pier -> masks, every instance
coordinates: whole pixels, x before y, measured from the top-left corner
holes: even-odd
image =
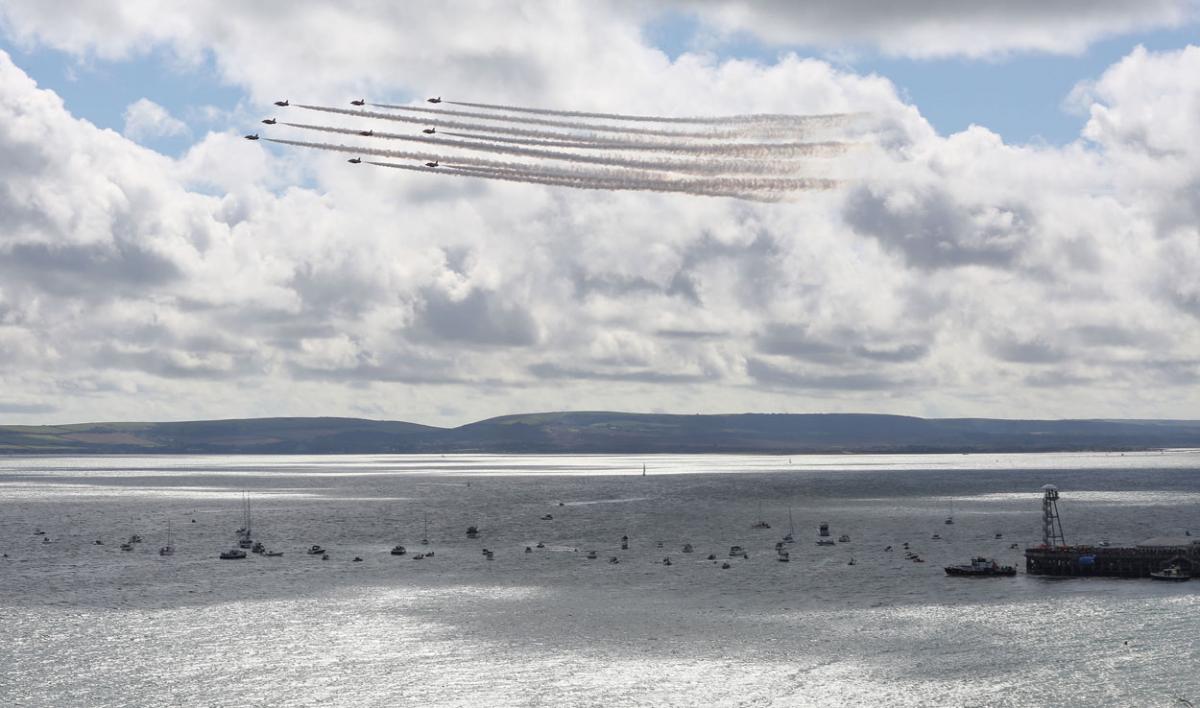
[[[1117,547],[1109,546],[1068,545],[1064,538],[1057,508],[1058,490],[1052,485],[1043,486],[1043,542],[1039,546],[1027,548],[1024,553],[1027,574],[1072,577],[1106,577],[1149,578],[1150,574],[1174,565],[1189,574],[1194,574],[1200,566],[1200,539],[1194,540],[1190,537],[1163,537],[1150,539],[1134,546]]]

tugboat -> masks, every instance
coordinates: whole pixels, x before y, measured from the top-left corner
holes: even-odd
[[[1010,577],[1016,575],[1016,569],[1012,566],[1001,566],[991,559],[980,557],[974,557],[969,565],[945,566],[946,575],[957,576],[984,577]]]
[[[1177,565],[1172,565],[1157,571],[1150,573],[1150,577],[1155,580],[1177,582],[1187,581],[1191,578],[1190,573],[1184,571]]]

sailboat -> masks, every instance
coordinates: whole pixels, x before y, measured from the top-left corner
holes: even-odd
[[[424,515],[424,525],[423,536],[421,540],[421,545],[429,545],[428,532],[428,516],[427,511]],[[469,537],[471,532],[468,532]]]
[[[770,525],[763,519],[762,510],[762,504],[763,503],[759,502],[759,519],[750,527],[756,529],[769,529]]]
[[[167,544],[159,549],[159,556],[174,556],[175,550],[173,544],[171,523],[168,519],[167,538]]]
[[[794,543],[794,523],[793,519],[792,510],[789,506],[789,533],[782,538],[783,542],[788,543]]]
[[[248,498],[248,494],[244,491],[244,525],[240,532],[240,538],[238,542],[239,548],[246,549],[253,548],[254,544],[252,538],[251,521],[250,506]]]

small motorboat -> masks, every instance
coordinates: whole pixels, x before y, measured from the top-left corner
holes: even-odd
[[[330,557],[328,553],[324,553],[321,557],[322,561],[329,560]]]
[[[761,520],[760,520],[751,525],[751,529],[767,529],[771,528],[769,523]]]
[[[657,541],[656,544],[656,548],[660,549],[664,547],[664,543],[661,541]]]
[[[852,557],[848,560],[848,565],[852,566],[856,565],[856,560]]]
[[[94,545],[104,545],[102,541],[98,539],[94,541]]]
[[[884,552],[892,552],[893,550],[893,546],[889,545],[884,548]]]
[[[548,521],[553,520],[554,516],[550,514],[546,514],[541,517],[541,520],[546,521]]]
[[[46,533],[45,531],[40,529],[41,528],[37,528],[34,532],[34,535],[45,535]]]
[[[120,545],[120,551],[133,551],[133,544],[126,542]]]
[[[717,560],[715,554],[710,554],[707,556],[707,560],[713,561]]]
[[[488,561],[490,561],[494,560],[494,552],[489,550],[485,552],[485,556]]]
[[[467,537],[473,539],[478,537],[479,532],[477,527],[472,525],[473,526],[469,526],[466,532]]]
[[[282,551],[268,551],[263,554],[267,557],[281,557],[284,555]]]
[[[402,556],[407,553],[406,548],[402,545],[396,545],[391,549],[390,554],[396,556]]]
[[[1186,581],[1190,579],[1190,573],[1183,570],[1177,565],[1172,565],[1157,571],[1150,573],[1150,577],[1155,580],[1163,581],[1178,582]]]
[[[251,552],[257,554],[261,555],[265,553],[266,549],[264,544],[260,542],[254,542],[251,548]]]
[[[523,551],[527,554],[531,554],[533,551],[532,547],[528,546],[527,545]]]
[[[785,551],[780,551],[777,556],[777,560],[781,562],[790,562],[790,557],[789,552]]]
[[[362,562],[363,560],[361,557],[357,556],[355,556],[352,560],[352,562]]]
[[[219,558],[224,560],[237,559],[244,559],[248,556],[245,551],[238,548],[233,548],[231,549],[220,553]]]
[[[994,537],[997,541],[1003,538],[1003,534],[999,532],[997,532]]]
[[[741,546],[737,545],[730,546],[729,555],[731,557],[735,557],[739,556],[744,555],[745,551]]]
[[[420,560],[424,559],[425,555],[422,553],[418,553],[413,556],[412,557],[413,560]]]
[[[783,537],[782,541],[787,544],[791,544],[794,543],[794,538],[792,532]]]
[[[941,536],[940,535],[936,533],[932,535],[931,540],[941,540]]]
[[[545,548],[545,544],[544,543],[539,541],[536,545],[536,548],[540,549],[544,549]]]
[[[53,542],[50,537],[46,536],[47,537],[43,537],[42,542],[44,544],[48,544],[53,543]]]
[[[685,553],[692,553],[694,550],[692,544],[688,543],[683,545],[682,552]]]
[[[944,567],[947,575],[956,576],[983,577],[1010,577],[1016,575],[1016,568],[1012,566],[1001,566],[991,559],[980,557],[974,557],[969,565],[957,565]]]
[[[593,550],[589,550],[586,555],[586,559],[597,559],[598,555],[597,551]]]
[[[728,569],[732,566],[727,562],[723,562],[720,567],[723,569]]]
[[[129,539],[129,543],[135,544],[138,543],[142,543],[143,539],[140,535],[134,534]]]
[[[1010,549],[1014,549],[1014,550],[1019,548],[1019,544],[1017,543],[1011,543],[1009,547]]]
[[[325,555],[325,550],[319,545],[314,544],[307,550],[307,554],[312,555]]]
[[[628,536],[622,536],[621,541],[621,550],[628,550]]]
[[[671,566],[672,562],[670,558],[669,557],[665,557],[661,563],[665,566]]]
[[[816,545],[821,546],[832,546],[836,544],[832,539],[826,538],[821,538],[816,541]]]
[[[838,542],[841,543],[847,543],[851,541],[851,539],[849,535],[843,534],[838,538]]]
[[[433,550],[426,552],[425,555],[426,558],[430,558],[434,557],[435,553]]]
[[[954,523],[953,517],[947,517],[944,522],[945,525],[953,525]]]
[[[619,558],[615,556],[609,558],[608,564],[619,564]]]

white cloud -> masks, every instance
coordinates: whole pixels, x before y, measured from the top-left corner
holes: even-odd
[[[141,140],[185,135],[189,133],[188,125],[175,118],[162,106],[146,98],[142,98],[126,107],[123,115],[124,119],[123,135],[134,140]]]
[[[959,55],[976,58],[1021,51],[1078,54],[1100,39],[1137,30],[1176,26],[1197,18],[1196,0],[1149,0],[1133,3],[1123,0],[1008,0],[1004,2],[962,2],[958,0],[909,0],[905,2],[880,2],[876,0],[677,0],[678,6],[696,13],[719,36],[745,31],[771,44],[822,47],[837,51],[856,46],[876,49],[888,55],[923,58]]]
[[[617,6],[565,3],[464,13],[437,5],[374,5],[347,15],[316,5],[248,5],[209,11],[134,2],[103,19],[103,31],[89,29],[89,4],[60,26],[43,19],[41,4],[7,4],[7,25],[27,40],[118,57],[164,41],[182,54],[210,52],[225,78],[246,87],[259,102],[285,97],[324,100],[439,93],[548,106],[687,114],[869,110],[879,119],[880,147],[853,164],[866,176],[856,188],[778,205],[640,193],[585,193],[532,185],[476,183],[348,166],[341,156],[268,148],[230,130],[208,133],[183,157],[172,160],[78,119],[0,54],[0,336],[0,349],[18,362],[0,373],[0,389],[24,419],[168,418],[265,414],[370,414],[448,423],[511,411],[575,407],[689,411],[860,410],[971,415],[1188,416],[1194,409],[1200,310],[1195,142],[1196,52],[1134,52],[1076,95],[1089,120],[1084,139],[1061,148],[1011,146],[982,126],[940,137],[885,79],[836,70],[827,63],[787,56],[771,64],[686,55],[673,62],[642,42],[639,24]]]

